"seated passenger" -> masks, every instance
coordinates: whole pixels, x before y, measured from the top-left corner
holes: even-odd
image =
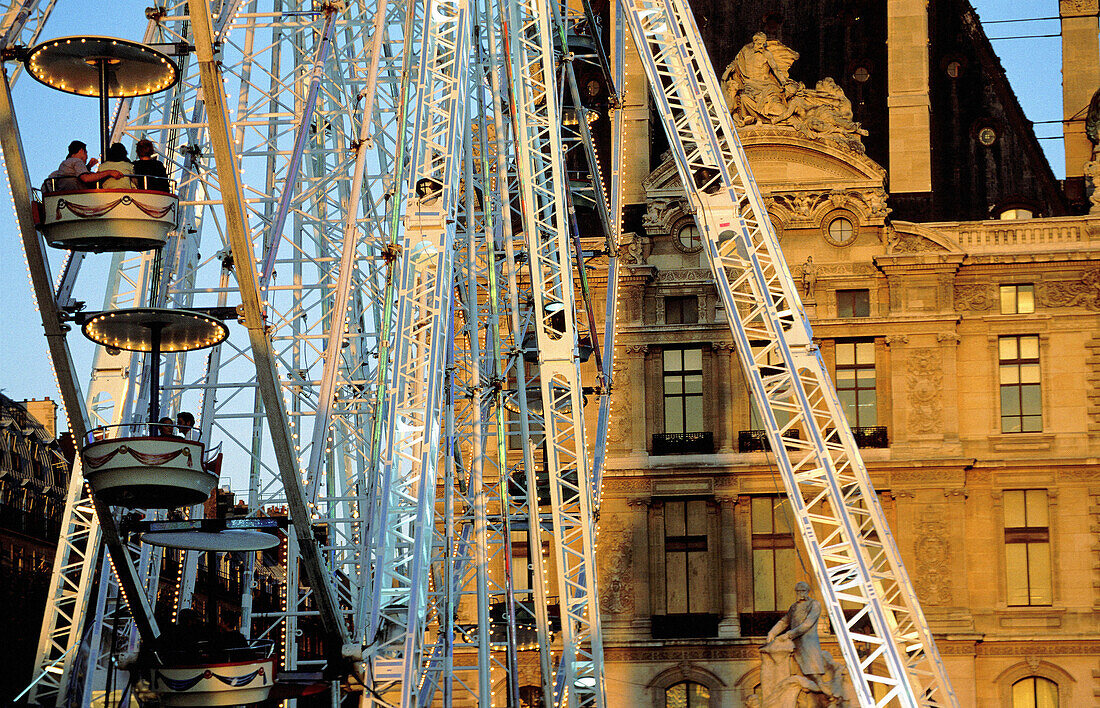
[[[135,148],[138,160],[133,163],[134,186],[138,189],[169,192],[169,183],[165,167],[161,161],[155,157],[155,148],[151,140],[143,138],[138,141]]]
[[[221,660],[229,662],[243,660],[248,660],[246,654],[241,651],[249,649],[249,644],[238,627],[222,619],[219,623],[219,630],[214,640],[214,648]]]
[[[165,416],[160,419],[157,425],[151,426],[152,428],[153,435],[157,437],[181,437],[176,433],[174,423],[172,418]]]
[[[132,182],[129,176],[133,174],[133,165],[129,159],[125,146],[120,143],[113,143],[108,150],[105,161],[100,165],[99,171],[115,170],[125,176],[121,179],[111,178],[103,180],[99,186],[103,189],[133,189]]]
[[[176,429],[179,435],[187,439],[197,439],[193,434],[195,427],[195,420],[194,415],[186,411],[182,411],[177,414],[176,421]]]
[[[210,634],[206,629],[202,616],[193,608],[184,608],[179,611],[177,622],[166,627],[157,639],[156,644],[161,651],[195,653],[200,645],[209,641]]]
[[[69,145],[67,158],[60,163],[59,167],[46,178],[42,188],[43,193],[52,193],[74,191],[92,188],[97,184],[109,178],[122,179],[122,173],[116,170],[108,170],[97,172],[90,171],[97,164],[98,160],[94,158],[88,159],[87,148],[86,144],[78,140],[73,140]]]

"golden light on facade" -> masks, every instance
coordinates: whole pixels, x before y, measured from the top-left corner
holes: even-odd
[[[107,64],[108,93],[110,98],[143,96],[157,93],[175,84],[179,78],[179,71],[175,63],[165,55],[142,44],[126,40],[107,37],[73,37],[51,40],[34,47],[25,61],[26,68],[36,80],[52,88],[69,93],[88,96],[99,96],[100,64]]]

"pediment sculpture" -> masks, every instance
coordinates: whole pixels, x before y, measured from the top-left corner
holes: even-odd
[[[840,86],[830,77],[823,78],[811,89],[789,77],[788,71],[800,55],[777,40],[769,40],[763,32],[757,32],[749,44],[745,45],[723,72],[721,82],[728,105],[737,127],[752,130],[768,126],[786,126],[811,139],[829,141],[862,155],[865,151],[861,138],[868,134],[853,118],[852,104]]]

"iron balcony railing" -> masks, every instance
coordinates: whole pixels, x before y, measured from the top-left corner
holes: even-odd
[[[710,454],[714,452],[713,432],[692,432],[690,433],[662,433],[654,434],[652,440],[652,455],[660,455],[693,454]]]

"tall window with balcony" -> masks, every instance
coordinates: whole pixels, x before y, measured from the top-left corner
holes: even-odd
[[[742,636],[764,636],[795,600],[794,584],[806,576],[801,572],[791,525],[791,514],[784,496],[752,496],[750,504],[750,514],[752,558],[752,612],[741,616]]]
[[[653,616],[653,634],[655,638],[717,636],[718,615],[712,613],[711,571],[709,567],[708,540],[708,501],[699,499],[669,500],[663,503],[664,528],[663,532],[665,616]]]
[[[704,453],[713,452],[713,437],[711,433],[704,431],[703,406],[703,365],[702,350],[698,348],[666,349],[663,353],[663,375],[664,433],[654,435],[653,455],[669,454]]]
[[[1048,606],[1052,604],[1052,581],[1048,497],[1046,489],[1034,490],[1010,490],[1004,492],[1005,542],[1007,604],[1011,606]]]
[[[837,392],[848,422],[860,447],[887,447],[887,432],[885,427],[878,425],[875,354],[874,341],[856,341],[851,342],[837,342],[835,346],[836,365],[835,374]]]
[[[770,450],[772,446],[766,436],[764,420],[755,400],[749,396],[749,430],[740,431],[738,438],[738,452],[752,452]],[[774,351],[769,351],[767,355],[766,364],[760,368],[761,375],[766,378],[780,374],[783,370],[781,357]],[[787,425],[791,417],[791,412],[784,410],[774,409],[773,414],[780,429]],[[790,393],[788,388],[772,389],[771,397],[782,400],[788,400]],[[784,432],[784,437],[799,438],[799,431],[796,427]]]
[[[1001,429],[1003,433],[1042,432],[1042,414],[1040,380],[1039,337],[1034,335],[999,337],[999,365],[1001,414]]]

